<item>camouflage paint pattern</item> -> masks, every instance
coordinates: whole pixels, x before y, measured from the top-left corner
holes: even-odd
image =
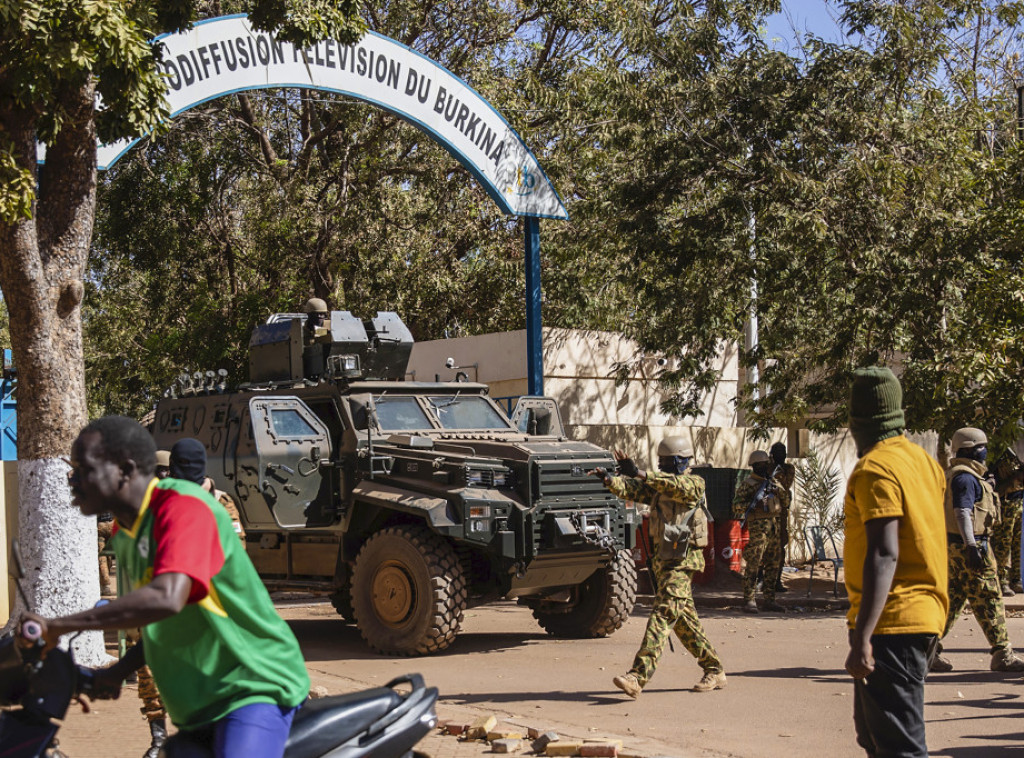
[[[157,720],[166,719],[166,712],[149,667],[145,665],[137,670],[138,690],[138,696],[143,702],[140,712],[151,722]],[[137,644],[139,637],[139,630],[135,629],[126,635],[126,643],[129,648]]]
[[[758,570],[763,568],[762,594],[767,602],[774,601],[776,592],[774,578],[778,575],[780,548],[780,519],[776,518],[764,518],[748,521],[749,539],[747,546],[742,550],[745,563],[743,579],[744,601],[754,600]]]
[[[1000,585],[1020,581],[1021,520],[1022,516],[1022,499],[1008,499],[1004,497],[1001,501],[1001,521],[994,527],[991,538],[991,545],[997,566]]]
[[[656,507],[650,510],[653,549],[652,566],[657,587],[654,604],[641,645],[630,670],[637,678],[642,687],[650,680],[670,635],[674,632],[688,652],[692,654],[705,672],[722,672],[724,668],[702,626],[693,601],[692,574],[702,571],[705,565],[703,551],[693,547],[683,560],[663,561],[660,557],[660,539],[654,539],[655,534],[661,534],[661,515]],[[659,494],[681,501],[696,503],[704,493],[704,479],[688,474],[677,475],[649,472],[645,481],[638,478],[618,476],[611,478],[607,488],[620,498],[647,505]]]
[[[986,551],[985,565],[979,570],[968,569],[963,543],[950,543],[948,547],[949,565],[949,608],[943,638],[949,633],[966,602],[970,602],[971,608],[992,650],[1009,647],[1004,605],[997,574],[996,565],[990,549]]]
[[[724,672],[723,665],[703,628],[696,611],[692,591],[692,575],[704,569],[704,559],[702,550],[694,549],[681,561],[662,562],[655,547],[653,566],[658,588],[643,640],[630,670],[637,678],[641,686],[645,685],[653,675],[658,661],[673,631],[687,651],[694,656],[704,672]]]
[[[733,500],[732,511],[733,518],[742,519],[757,492],[765,480],[759,476],[751,474],[738,486]],[[777,502],[774,506],[775,514],[769,513],[759,508],[754,510],[747,516],[748,524],[755,520],[777,516],[779,511],[790,508],[790,493],[776,480],[774,491],[774,497]]]

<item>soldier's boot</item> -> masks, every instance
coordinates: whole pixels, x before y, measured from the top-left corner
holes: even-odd
[[[952,663],[940,653],[935,655],[930,664],[929,668],[929,672],[943,673],[952,671],[954,668]]]
[[[727,683],[726,675],[724,671],[705,671],[700,681],[693,686],[692,690],[698,692],[705,692],[724,688]]]
[[[159,758],[161,749],[167,737],[166,724],[165,719],[155,719],[149,722],[151,737],[151,745],[142,758]]]
[[[615,676],[613,679],[613,684],[635,700],[639,697],[642,691],[642,687],[634,673],[628,673],[624,675]]]
[[[1020,672],[1024,671],[1024,660],[1015,654],[1010,646],[996,649],[992,654],[990,665],[990,670],[998,672]]]
[[[751,614],[755,614],[759,613],[759,610],[755,600],[752,598],[745,600],[743,607],[743,612]]]
[[[1011,588],[1017,593],[1024,593],[1024,585],[1021,581],[1017,581],[1011,584]]]
[[[1015,591],[1011,587],[1008,582],[1003,582],[1001,586],[1001,590],[1003,597],[1012,597],[1016,595]]]
[[[775,589],[776,593],[784,593],[790,590],[779,580],[776,584]]]
[[[763,605],[763,610],[773,612],[782,613],[786,613],[786,608],[777,602],[773,599],[771,600],[766,600]]]

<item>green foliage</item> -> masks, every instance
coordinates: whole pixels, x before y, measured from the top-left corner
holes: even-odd
[[[161,46],[151,41],[157,34],[185,29],[198,18],[201,8],[195,0],[126,3],[119,0],[76,0],[12,2],[0,1],[0,137],[8,121],[31,121],[39,140],[52,145],[69,119],[79,119],[77,92],[94,89],[101,101],[94,115],[96,133],[103,143],[140,136],[159,128],[168,117],[163,79],[157,64]],[[366,29],[354,2],[282,2],[278,0],[250,0],[239,7],[250,11],[258,28],[276,31],[283,38],[305,46],[326,36],[353,43]],[[17,167],[13,144],[0,138],[0,220],[10,222],[25,216],[35,191],[26,166]]]
[[[827,527],[835,534],[841,534],[843,527],[844,516],[842,508],[836,506],[836,499],[840,493],[843,482],[841,472],[827,463],[815,449],[811,449],[806,457],[796,465],[796,484],[799,495],[799,507],[794,509],[794,520],[800,533],[805,526],[817,525]]]
[[[839,5],[852,42],[836,45],[810,36],[794,55],[768,48],[760,28],[778,2],[577,1],[460,3],[390,0],[364,9],[362,22],[445,64],[492,101],[533,148],[570,210],[570,222],[542,224],[544,318],[547,325],[624,330],[645,350],[675,357],[659,378],[671,393],[664,409],[679,418],[699,416],[704,397],[720,380],[717,364],[723,345],[739,341],[752,307],[760,321],[760,344],[739,355],[744,368],[760,367],[758,394],[741,388],[737,402],[759,432],[797,424],[827,431],[844,425],[849,372],[857,366],[888,361],[902,372],[909,428],[949,431],[970,422],[985,426],[996,441],[1008,441],[1024,411],[1020,326],[1024,321],[1019,241],[1024,231],[1024,155],[1013,142],[1012,77],[1019,72],[1021,2],[901,3],[848,0]],[[311,293],[365,316],[378,309],[398,309],[419,339],[522,327],[521,234],[448,154],[414,128],[379,110],[327,94],[265,92],[254,96],[223,98],[176,120],[104,179],[93,273],[98,283],[89,313],[90,373],[95,402],[111,409],[140,406],[181,367],[240,369],[249,328],[271,310],[289,310]],[[145,311],[150,340],[128,355],[117,348],[132,331],[132,301]],[[252,16],[261,24],[284,23],[292,6],[276,1]],[[317,4],[296,35],[320,29],[328,8]],[[139,376],[137,387],[118,389],[118,376]]]
[[[0,145],[0,218],[9,219],[30,218],[34,193],[34,177],[29,170],[19,167],[9,149],[5,151]]]

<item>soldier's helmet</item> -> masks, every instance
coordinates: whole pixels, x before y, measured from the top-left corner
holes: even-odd
[[[979,429],[971,427],[964,427],[954,432],[951,442],[951,448],[954,453],[959,450],[965,448],[974,448],[987,444],[987,437],[983,431]]]
[[[768,453],[762,450],[754,450],[749,456],[747,462],[749,466],[759,463],[768,463],[771,459]]]
[[[659,458],[664,457],[673,457],[692,458],[694,453],[691,442],[685,436],[667,436],[661,440],[657,449],[657,455]]]
[[[327,314],[329,311],[326,302],[320,298],[310,298],[303,307],[303,312],[308,314],[312,313],[323,314]]]

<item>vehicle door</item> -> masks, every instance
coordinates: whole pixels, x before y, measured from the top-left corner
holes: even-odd
[[[327,427],[299,397],[253,397],[248,404],[257,473],[257,488],[264,498],[278,525],[283,528],[302,528],[308,525],[310,506],[317,497],[323,483],[322,463],[326,465],[331,459],[331,441]]]

